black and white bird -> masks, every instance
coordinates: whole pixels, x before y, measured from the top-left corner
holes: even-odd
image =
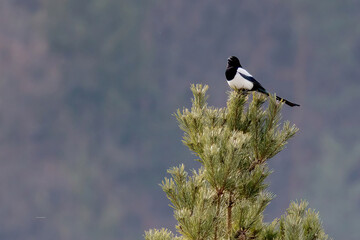
[[[263,86],[256,80],[254,78],[250,73],[243,68],[242,67],[238,58],[234,56],[232,56],[227,59],[227,67],[225,73],[226,78],[228,83],[231,88],[236,89],[241,89],[251,91],[256,91],[267,95],[268,96],[269,94]],[[276,99],[283,102],[292,107],[301,105],[294,103],[280,97],[276,96]]]

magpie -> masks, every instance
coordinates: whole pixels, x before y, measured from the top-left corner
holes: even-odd
[[[234,56],[232,56],[227,59],[227,67],[225,73],[226,78],[228,83],[231,88],[236,89],[241,89],[249,91],[256,91],[264,94],[268,96],[269,96],[269,94],[263,86],[256,80],[254,78],[251,74],[242,67],[238,58]],[[301,105],[294,103],[280,97],[276,96],[276,99],[283,102],[292,107]]]

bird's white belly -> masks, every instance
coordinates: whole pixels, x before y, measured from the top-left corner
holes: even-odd
[[[253,88],[253,84],[252,82],[247,80],[240,75],[241,74],[236,74],[233,80],[228,81],[229,86],[234,89],[240,89],[251,90]]]

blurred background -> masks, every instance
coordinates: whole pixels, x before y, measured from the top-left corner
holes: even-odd
[[[224,77],[227,56],[237,55],[243,64],[269,91],[301,104],[300,108],[283,107],[283,117],[298,125],[300,132],[289,142],[288,147],[269,162],[274,172],[269,179],[270,190],[277,195],[266,211],[266,220],[270,221],[284,213],[291,200],[307,199],[312,207],[319,211],[327,233],[334,239],[360,240],[360,124],[360,113],[358,103],[360,99],[360,1],[352,0],[287,1],[283,0],[255,1],[244,1],[86,0],[1,0],[0,8],[0,239],[23,240],[51,239],[56,240],[141,239],[145,229],[167,227],[173,229],[175,223],[169,203],[159,185],[169,167],[184,163],[188,169],[199,166],[193,161],[194,157],[181,143],[182,134],[172,114],[178,108],[190,105],[190,83],[210,84],[209,104],[224,108],[229,88]]]

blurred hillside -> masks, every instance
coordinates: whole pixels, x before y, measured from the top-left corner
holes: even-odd
[[[184,162],[187,167],[194,167],[193,157],[181,144],[181,133],[172,114],[178,108],[190,105],[190,83],[204,83],[210,85],[210,104],[224,107],[229,89],[225,81],[224,72],[227,56],[238,55],[242,64],[270,91],[301,104],[300,108],[283,107],[283,115],[300,127],[300,133],[289,143],[289,147],[269,164],[275,171],[269,180],[272,191],[278,195],[268,210],[268,219],[279,217],[292,199],[307,198],[312,208],[319,210],[327,233],[335,239],[359,240],[360,208],[360,113],[357,106],[360,96],[360,27],[360,2],[352,0],[338,1],[232,1],[225,3],[213,0],[196,1],[80,0],[2,0],[0,4],[0,174],[1,181],[0,210],[0,239],[63,239],[140,239],[144,230],[163,226],[172,227],[174,223],[168,201],[158,185],[165,175],[167,168]]]

